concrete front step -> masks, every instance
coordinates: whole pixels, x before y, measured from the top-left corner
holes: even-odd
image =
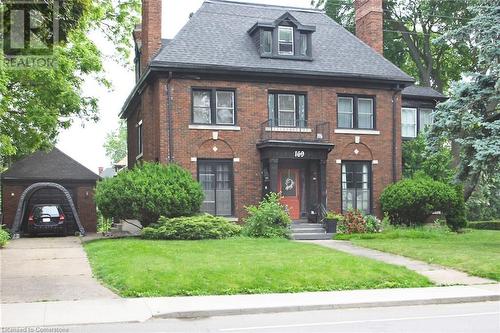
[[[291,237],[295,240],[331,240],[333,236],[334,235],[330,233],[326,233],[322,232],[324,233],[293,233]]]
[[[293,227],[292,232],[297,234],[302,233],[310,233],[308,234],[317,233],[325,233],[325,229],[323,228],[294,228]]]

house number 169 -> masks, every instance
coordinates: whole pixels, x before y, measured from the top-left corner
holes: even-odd
[[[305,157],[305,152],[303,151],[295,151],[294,154],[295,158],[301,158]]]

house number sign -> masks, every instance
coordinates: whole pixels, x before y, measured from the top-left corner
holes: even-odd
[[[295,151],[294,153],[294,157],[297,158],[304,158],[305,156],[305,152],[303,151]]]

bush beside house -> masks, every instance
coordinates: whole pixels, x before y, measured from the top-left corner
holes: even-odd
[[[290,228],[291,220],[284,206],[280,203],[281,195],[274,193],[270,193],[262,200],[258,206],[250,206],[246,208],[248,212],[249,216],[245,219],[245,223],[243,229],[243,235],[250,237],[273,238],[291,238],[291,233]]]
[[[95,199],[100,210],[105,218],[138,219],[144,227],[157,222],[161,215],[169,218],[194,215],[199,213],[203,197],[203,192],[200,185],[188,171],[175,164],[164,165],[157,163],[145,163],[130,170],[120,172],[116,177],[103,180],[97,184]]]
[[[466,226],[465,209],[465,205],[461,188],[460,187],[433,180],[429,177],[421,176],[416,178],[402,180],[386,188],[382,194],[380,200],[383,212],[387,213],[392,223],[400,225],[413,226],[424,224],[426,220],[433,212],[440,211],[445,216],[447,224],[452,230],[458,230]]]
[[[142,230],[142,238],[158,240],[160,239],[167,240],[192,240],[215,239],[222,239],[237,236],[241,231],[241,227],[221,217],[216,217],[206,214],[197,216],[187,217],[169,218],[161,217],[157,224],[147,227]]]
[[[7,230],[4,229],[2,224],[1,226],[0,224],[0,248],[2,248],[7,244],[10,239],[10,235]]]

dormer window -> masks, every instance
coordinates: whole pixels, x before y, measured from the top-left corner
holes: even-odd
[[[273,22],[257,22],[248,32],[254,41],[261,57],[266,58],[273,58],[295,60],[312,60],[312,36],[316,29],[314,26],[304,25],[299,22],[289,13],[286,13]]]
[[[280,55],[293,55],[294,53],[294,27],[280,26],[278,28],[278,51]]]

